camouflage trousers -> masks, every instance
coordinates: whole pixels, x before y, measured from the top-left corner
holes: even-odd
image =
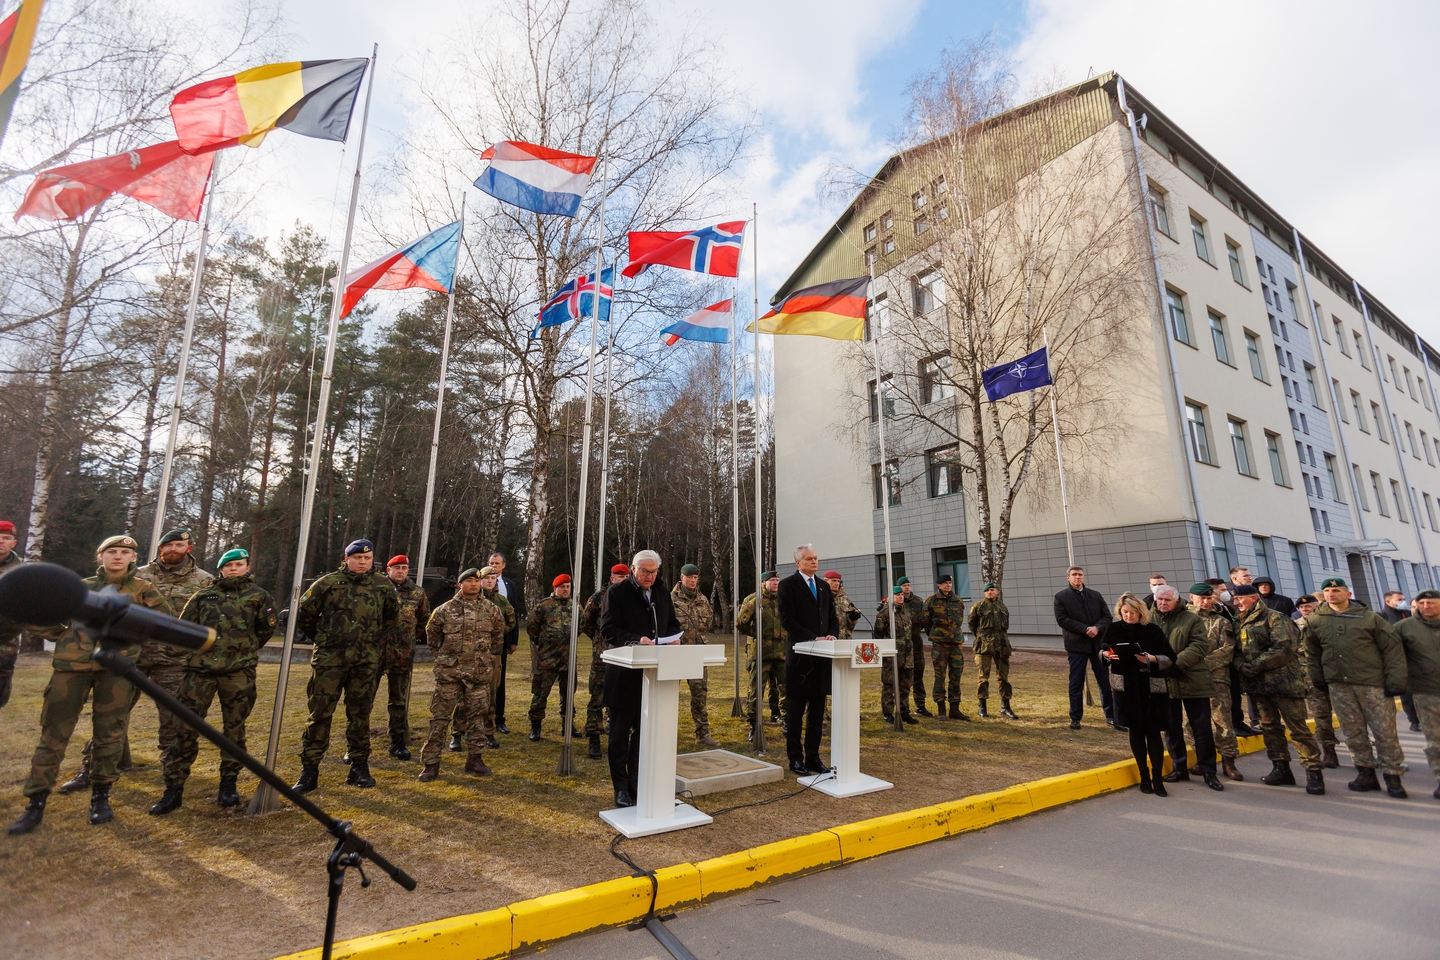
[[[1329,745],[1333,749],[1337,742],[1334,726],[1334,711],[1329,691],[1313,690],[1306,699],[1308,716],[1315,721],[1315,734],[1317,741],[1322,747]]]
[[[132,686],[128,681],[104,671],[54,671],[44,691],[40,723],[40,737],[23,790],[25,797],[52,791],[69,742],[87,699],[93,697],[92,723],[93,745],[91,779],[94,784],[107,785],[118,779],[119,760],[123,748],[125,721],[130,709]]]
[[[1422,731],[1426,741],[1425,754],[1433,774],[1440,780],[1440,695],[1414,694],[1414,701]]]
[[[605,732],[604,713],[604,683],[605,665],[600,656],[600,651],[592,653],[592,659],[588,680],[588,699],[585,728],[586,737],[597,736]]]
[[[429,732],[420,754],[421,763],[428,765],[439,763],[445,745],[452,715],[458,710],[464,713],[468,721],[467,729],[476,731],[476,735],[466,737],[469,758],[479,758],[486,745],[485,731],[489,730],[485,718],[487,714],[493,716],[492,692],[494,687],[493,676],[465,677],[437,672],[431,704],[431,718]]]
[[[0,655],[0,709],[7,704],[11,694],[14,669],[18,655],[14,651]]]
[[[414,652],[404,660],[394,657],[387,657],[383,663],[381,675],[386,682],[387,694],[388,733],[392,744],[408,745],[410,741],[410,729],[408,719],[408,712],[413,673]]]
[[[1216,688],[1216,695],[1211,698],[1212,718],[1215,745],[1222,758],[1234,760],[1239,757],[1238,743],[1234,727],[1231,705],[1232,698],[1228,668],[1212,671],[1212,679]],[[1193,745],[1193,737],[1187,731],[1187,741]]]
[[[1255,695],[1254,700],[1259,717],[1268,758],[1274,761],[1289,761],[1290,757],[1286,734],[1288,728],[1290,740],[1294,742],[1302,764],[1306,770],[1320,770],[1322,766],[1320,749],[1306,722],[1307,717],[1304,697],[1278,697]]]
[[[176,665],[163,665],[138,668],[142,674],[169,692],[177,695],[184,672],[184,667]],[[159,725],[158,751],[162,760],[174,738],[176,725],[172,714],[156,703]],[[132,687],[130,701],[124,720],[124,732],[120,760],[120,769],[129,768],[132,764],[131,749],[128,737],[129,718],[133,709],[143,695],[140,689]],[[92,741],[87,741],[82,750],[82,767],[89,772],[92,764]]]
[[[977,699],[987,699],[989,694],[989,680],[993,662],[998,677],[1000,695],[1003,700],[1009,700],[1013,691],[1008,679],[1010,666],[1010,654],[1002,656],[988,653],[976,654],[977,669],[980,677],[977,687]]]
[[[216,674],[185,670],[177,695],[182,702],[204,718],[217,694],[219,699],[224,735],[243,749],[246,745],[246,722],[256,700],[256,672],[254,666],[243,669]],[[183,722],[177,722],[175,737],[164,757],[164,775],[167,786],[180,786],[185,783],[198,752],[199,734]],[[239,761],[222,751],[219,768],[221,779],[236,778],[242,769]]]
[[[909,644],[897,642],[897,656],[883,658],[881,670],[881,697],[882,713],[893,718],[895,705],[894,681],[896,664],[899,663],[899,683],[902,712],[908,712],[913,678],[913,667]]]
[[[531,698],[528,716],[532,724],[543,721],[552,689],[558,682],[560,703],[558,713],[563,729],[568,691],[568,671],[561,669],[547,669],[535,668],[532,673],[531,684]]]
[[[912,688],[915,695],[916,706],[923,707],[925,699],[925,666],[924,643],[923,639],[911,639],[913,669],[912,680]],[[936,677],[936,690],[940,689],[940,676]],[[937,660],[936,673],[940,671]],[[937,695],[935,699],[939,702],[943,702]],[[932,643],[932,655],[936,646]]]
[[[690,711],[695,727],[695,736],[697,740],[709,735],[710,723],[708,713],[708,678],[706,672],[702,672],[701,677],[687,680],[690,696]]]
[[[479,729],[479,736],[493,736],[496,731],[496,705],[503,677],[502,659],[497,655],[491,655],[494,665],[489,679],[490,688],[488,701],[482,716],[483,721]],[[470,720],[464,700],[456,702],[452,715],[453,728],[455,735],[467,736],[470,725]]]
[[[347,752],[352,762],[367,762],[370,754],[370,720],[376,689],[377,664],[362,662],[312,668],[312,676],[306,687],[309,718],[302,737],[301,759],[304,766],[318,766],[329,748],[333,714],[343,697],[346,716],[346,736]]]
[[[961,683],[964,666],[964,652],[962,644],[932,643],[931,656],[934,668],[933,689],[933,698],[939,706],[946,703],[957,704],[961,701]]]
[[[762,660],[761,671],[771,717],[775,719],[781,717],[781,704],[785,682],[785,660]],[[747,689],[745,707],[747,724],[753,726],[757,710],[757,696],[756,665],[752,647],[746,665]]]
[[[1398,739],[1394,698],[1385,694],[1384,687],[1332,682],[1329,686],[1330,698],[1339,721],[1340,733],[1350,751],[1356,767],[1378,768],[1382,774],[1400,775],[1404,756]],[[1371,731],[1375,738],[1374,748],[1371,742]]]

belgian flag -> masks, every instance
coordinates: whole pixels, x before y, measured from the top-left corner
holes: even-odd
[[[808,335],[840,340],[863,340],[869,277],[860,277],[819,284],[796,291],[768,313],[750,325],[749,329],[776,335]]]
[[[2,142],[20,86],[23,73],[30,54],[44,0],[23,0],[21,6],[0,22],[0,142]]]
[[[356,99],[369,60],[361,58],[268,64],[225,77],[204,82],[178,92],[169,108],[181,147],[190,154],[241,144],[258,146],[268,131],[279,128],[306,137],[344,142]]]

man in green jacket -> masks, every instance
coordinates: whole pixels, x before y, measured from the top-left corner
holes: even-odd
[[[1216,754],[1212,726],[1211,700],[1217,692],[1207,662],[1210,646],[1205,625],[1187,606],[1173,586],[1161,585],[1154,590],[1155,605],[1150,620],[1166,634],[1176,658],[1167,682],[1170,694],[1171,724],[1165,735],[1167,749],[1172,759],[1173,769],[1164,779],[1167,783],[1190,780],[1183,726],[1188,717],[1195,744],[1196,759],[1194,770],[1211,790],[1224,791],[1216,775]]]
[[[1324,793],[1322,762],[1318,743],[1306,724],[1305,696],[1310,687],[1305,674],[1305,664],[1298,652],[1298,640],[1293,622],[1283,614],[1266,606],[1257,588],[1249,583],[1235,587],[1234,598],[1239,614],[1237,647],[1234,660],[1245,691],[1250,694],[1259,716],[1268,757],[1272,760],[1272,771],[1260,779],[1267,785],[1295,785],[1285,729],[1295,743],[1307,776],[1306,792],[1317,796]]]
[[[676,617],[684,632],[680,644],[695,645],[704,644],[715,619],[710,601],[699,588],[699,566],[688,562],[681,568],[679,581],[672,587],[671,598]],[[690,696],[690,706],[697,744],[709,748],[717,748],[721,745],[711,736],[708,709],[708,680],[702,669],[702,676],[687,680]]]
[[[1404,799],[1406,795],[1401,779],[1404,756],[1397,736],[1394,699],[1384,689],[1405,690],[1408,679],[1403,645],[1394,627],[1374,612],[1351,603],[1347,582],[1337,577],[1322,581],[1323,604],[1305,620],[1304,637],[1309,653],[1308,670],[1314,686],[1327,688],[1358,775],[1348,786],[1353,791],[1380,790],[1376,775],[1377,759],[1389,796]],[[1370,734],[1376,738],[1373,749]]]
[[[1421,728],[1426,740],[1426,756],[1433,774],[1440,780],[1440,591],[1428,589],[1416,594],[1413,604],[1414,615],[1395,626],[1405,651],[1409,689],[1413,696]],[[1440,801],[1440,785],[1432,795]]]
[[[1009,679],[1009,667],[1012,650],[1008,637],[1009,617],[1008,609],[1001,599],[997,583],[987,582],[983,588],[983,599],[972,605],[968,619],[968,625],[974,638],[974,647],[977,669],[980,677],[977,692],[980,717],[988,717],[987,703],[992,663],[997,671],[1002,702],[1001,715],[1008,719],[1019,719],[1011,708],[1012,689]]]
[[[528,716],[530,723],[530,742],[539,742],[549,696],[554,686],[559,685],[559,714],[562,731],[567,709],[572,719],[572,733],[574,712],[570,707],[568,678],[571,619],[571,576],[561,573],[552,580],[552,593],[532,608],[526,624],[532,659],[532,694]]]
[[[925,601],[919,612],[919,624],[931,641],[934,676],[933,694],[939,717],[946,718],[946,703],[949,719],[969,719],[960,709],[961,685],[964,664],[963,649],[964,602],[954,592],[952,575],[945,574],[937,582],[937,592]],[[913,618],[915,612],[910,600],[919,598],[907,598],[906,605]],[[916,695],[917,704],[923,704],[923,690]],[[912,643],[916,657],[921,648],[917,641]],[[918,638],[920,632],[912,630],[912,638]],[[984,716],[984,703],[982,699],[980,715]]]
[[[757,666],[755,594],[747,596],[738,610],[736,624],[739,631],[749,637],[746,647],[746,674],[747,678],[746,709],[746,721],[749,728],[747,739],[753,742],[756,716],[758,709],[756,669],[761,671],[770,708],[771,722],[780,724],[783,734],[785,722],[781,713],[782,692],[785,686],[786,638],[778,618],[777,597],[779,578],[775,571],[765,571],[762,576],[762,595],[759,662]]]
[[[1190,608],[1204,625],[1210,650],[1205,660],[1217,692],[1211,697],[1211,711],[1214,737],[1221,759],[1221,769],[1227,779],[1239,782],[1244,779],[1236,764],[1239,754],[1231,707],[1232,701],[1230,673],[1235,651],[1235,634],[1231,619],[1218,602],[1212,585],[1198,581],[1190,587]]]
[[[875,617],[872,635],[877,638],[894,637],[897,654],[892,658],[883,658],[881,673],[881,702],[884,721],[893,724],[895,705],[895,671],[898,665],[898,678],[900,693],[899,704],[902,722],[912,724],[919,724],[910,712],[910,689],[913,678],[910,613],[905,603],[902,585],[895,585],[890,602],[882,601]],[[892,622],[895,629],[891,633]]]
[[[211,585],[215,578],[197,564],[192,554],[194,547],[191,532],[185,528],[175,528],[161,536],[155,560],[136,571],[140,577],[151,582],[164,598],[171,611],[178,616],[195,593]],[[136,664],[142,673],[171,693],[178,694],[190,651],[153,641],[146,641]],[[156,704],[159,719],[158,732],[158,749],[163,758],[176,734],[173,719],[169,711]],[[122,769],[128,765],[129,744],[127,731],[127,742],[121,763]],[[132,696],[138,702],[139,693],[137,689]]]
[[[410,567],[407,555],[396,555],[387,563],[386,575],[395,587],[399,604],[396,625],[382,649],[379,673],[387,682],[387,709],[390,757],[400,760],[410,760],[412,755],[408,745],[411,738],[408,711],[416,645],[425,639],[426,624],[430,614],[429,598],[422,586],[409,577]]]
[[[922,621],[925,605],[921,599],[913,593],[913,587],[906,576],[901,576],[895,582],[902,587],[902,593],[910,622],[910,634],[909,641],[912,663],[912,687],[916,710],[919,715],[928,718],[933,716],[926,707],[925,698],[924,665],[924,645],[922,631]],[[943,718],[946,703],[936,695],[937,707]],[[959,621],[955,632],[959,635]],[[963,657],[960,662],[963,668]]]

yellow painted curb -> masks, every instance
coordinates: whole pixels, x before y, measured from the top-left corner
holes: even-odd
[[[411,960],[419,955],[431,960],[491,960],[509,956],[512,949],[512,915],[509,906],[494,910],[424,923],[409,927],[351,939],[335,944],[334,960],[358,958],[365,960]],[[321,956],[321,950],[317,948],[289,955],[279,960],[315,960]]]
[[[838,838],[843,862],[848,863],[949,836],[949,809],[936,805],[896,814],[883,816],[831,829],[829,832]]]

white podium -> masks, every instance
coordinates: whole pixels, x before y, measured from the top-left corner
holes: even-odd
[[[712,817],[675,799],[679,681],[702,677],[705,666],[724,666],[727,648],[720,644],[694,645],[671,644],[626,646],[604,651],[601,658],[607,663],[643,671],[637,806],[601,811],[599,816],[629,839],[712,823]]]
[[[894,784],[859,772],[860,675],[862,670],[880,668],[883,657],[894,657],[896,652],[894,639],[862,640],[836,640],[832,641],[820,640],[796,643],[794,649],[796,653],[831,659],[832,692],[831,761],[835,773],[798,778],[798,782],[830,796],[847,797],[890,789]]]

